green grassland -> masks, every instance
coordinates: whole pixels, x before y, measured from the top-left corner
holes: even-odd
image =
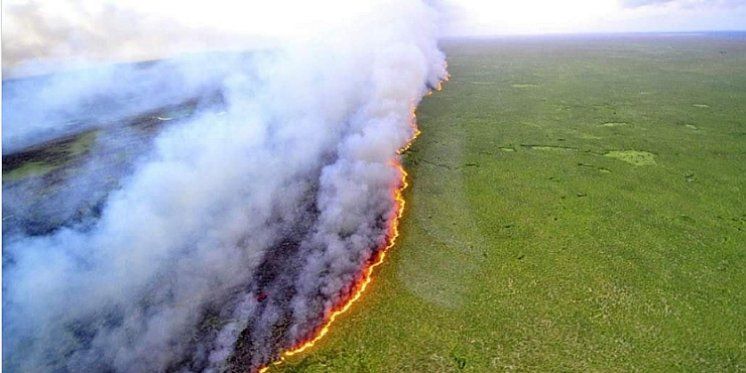
[[[723,35],[596,38],[511,39],[451,42],[445,46],[452,78],[443,91],[426,98],[417,111],[422,134],[404,158],[412,180],[400,238],[363,298],[336,322],[328,336],[312,349],[276,367],[275,371],[443,372],[454,371],[746,371],[746,39],[729,39]]]

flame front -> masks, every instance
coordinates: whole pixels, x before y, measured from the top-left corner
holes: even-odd
[[[403,192],[408,187],[407,178],[408,174],[403,167],[398,156],[390,161],[391,167],[395,168],[401,177],[392,190],[392,197],[394,201],[394,212],[388,222],[385,244],[380,248],[376,252],[356,284],[354,285],[350,296],[341,302],[329,312],[329,316],[325,319],[324,323],[311,338],[282,353],[281,358],[273,364],[277,365],[282,363],[286,358],[300,353],[312,347],[329,332],[331,324],[342,314],[348,311],[355,302],[359,300],[372,280],[372,275],[376,267],[383,263],[388,250],[393,247],[399,234],[398,225],[404,211],[405,203]],[[410,124],[413,130],[412,136],[404,146],[398,151],[399,155],[409,149],[413,141],[420,133],[416,125],[414,106],[411,111]],[[260,368],[259,373],[265,373],[270,366]]]
[[[387,251],[393,247],[399,235],[398,226],[404,211],[405,203],[403,192],[408,186],[407,179],[408,175],[401,163],[399,156],[408,150],[414,141],[421,133],[417,126],[416,117],[416,104],[411,104],[409,123],[412,130],[412,134],[407,143],[397,151],[397,156],[390,161],[391,166],[397,170],[400,176],[398,183],[392,188],[392,196],[394,203],[394,212],[388,222],[388,226],[384,245],[376,251],[357,283],[353,285],[353,289],[350,296],[331,309],[322,326],[317,330],[313,336],[281,354],[281,358],[272,364],[277,365],[281,364],[286,358],[300,353],[312,347],[329,332],[331,324],[342,314],[348,311],[355,302],[359,300],[366,289],[373,279],[372,275],[376,267],[384,261]],[[433,90],[440,91],[443,83],[448,81],[450,77],[447,73]],[[269,365],[259,369],[259,373],[263,373],[269,370]],[[432,90],[425,94],[430,96]]]
[[[351,307],[361,296],[372,280],[372,274],[376,267],[384,261],[387,251],[394,246],[396,238],[398,237],[398,223],[404,211],[405,201],[402,195],[403,191],[408,185],[406,181],[407,174],[398,160],[392,160],[391,164],[400,172],[401,176],[400,182],[398,187],[394,189],[393,196],[395,203],[395,213],[389,224],[385,246],[378,250],[356,285],[349,298],[340,303],[340,305],[332,309],[325,323],[313,337],[290,350],[283,353],[283,358],[295,355],[302,352],[311,347],[328,333],[330,326],[338,316],[348,311]]]

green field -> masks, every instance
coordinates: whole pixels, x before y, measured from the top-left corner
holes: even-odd
[[[412,180],[400,238],[363,298],[334,324],[329,335],[311,350],[277,367],[275,371],[441,372],[446,371],[746,371],[746,39],[711,36],[662,36],[523,38],[450,42],[445,45],[452,78],[443,91],[426,98],[417,111],[422,134],[404,158]]]

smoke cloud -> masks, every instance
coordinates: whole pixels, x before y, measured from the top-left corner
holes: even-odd
[[[92,150],[87,165],[50,186],[75,194],[75,204],[60,211],[51,208],[47,215],[60,217],[57,225],[41,231],[24,227],[24,216],[45,208],[43,201],[29,206],[29,195],[3,200],[3,210],[19,216],[16,229],[3,230],[3,367],[11,371],[254,371],[313,333],[330,309],[348,294],[365,265],[386,240],[386,228],[396,211],[392,193],[400,181],[400,171],[394,165],[398,150],[413,136],[412,111],[424,94],[445,76],[444,56],[437,48],[437,16],[431,8],[418,0],[379,0],[340,8],[346,12],[301,38],[288,38],[274,49],[246,54],[204,54],[143,65],[120,65],[15,83],[3,98],[3,145],[9,153],[57,137],[96,128],[118,128],[162,107],[192,102],[193,114],[184,120],[164,123],[149,139],[114,131],[97,140],[98,147],[109,151]],[[83,219],[69,217],[81,204],[100,206]],[[112,149],[132,149],[125,165],[113,161]],[[116,169],[114,183],[101,185],[101,169]],[[15,184],[16,191],[33,190],[33,184]],[[44,178],[35,180],[44,189],[51,185]],[[64,196],[46,202],[57,204]]]
[[[89,68],[48,75],[22,79],[15,79],[3,82],[3,105],[9,109],[3,111],[3,154],[15,152],[59,137],[97,128],[119,126],[125,123],[124,119],[166,107],[179,105],[191,100],[217,94],[222,80],[241,62],[238,55],[226,55],[204,54],[163,61]]]

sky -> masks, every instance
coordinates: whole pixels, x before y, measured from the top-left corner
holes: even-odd
[[[208,7],[204,1],[170,0],[58,0],[4,0],[2,29],[3,74],[24,75],[23,70],[41,71],[47,66],[57,68],[73,60],[94,61],[118,61],[151,59],[208,49],[255,48],[274,44],[279,39],[302,40],[343,14],[373,14],[367,0],[271,0],[210,0]],[[429,0],[440,13],[440,30],[445,37],[529,34],[681,31],[746,30],[746,0]]]

